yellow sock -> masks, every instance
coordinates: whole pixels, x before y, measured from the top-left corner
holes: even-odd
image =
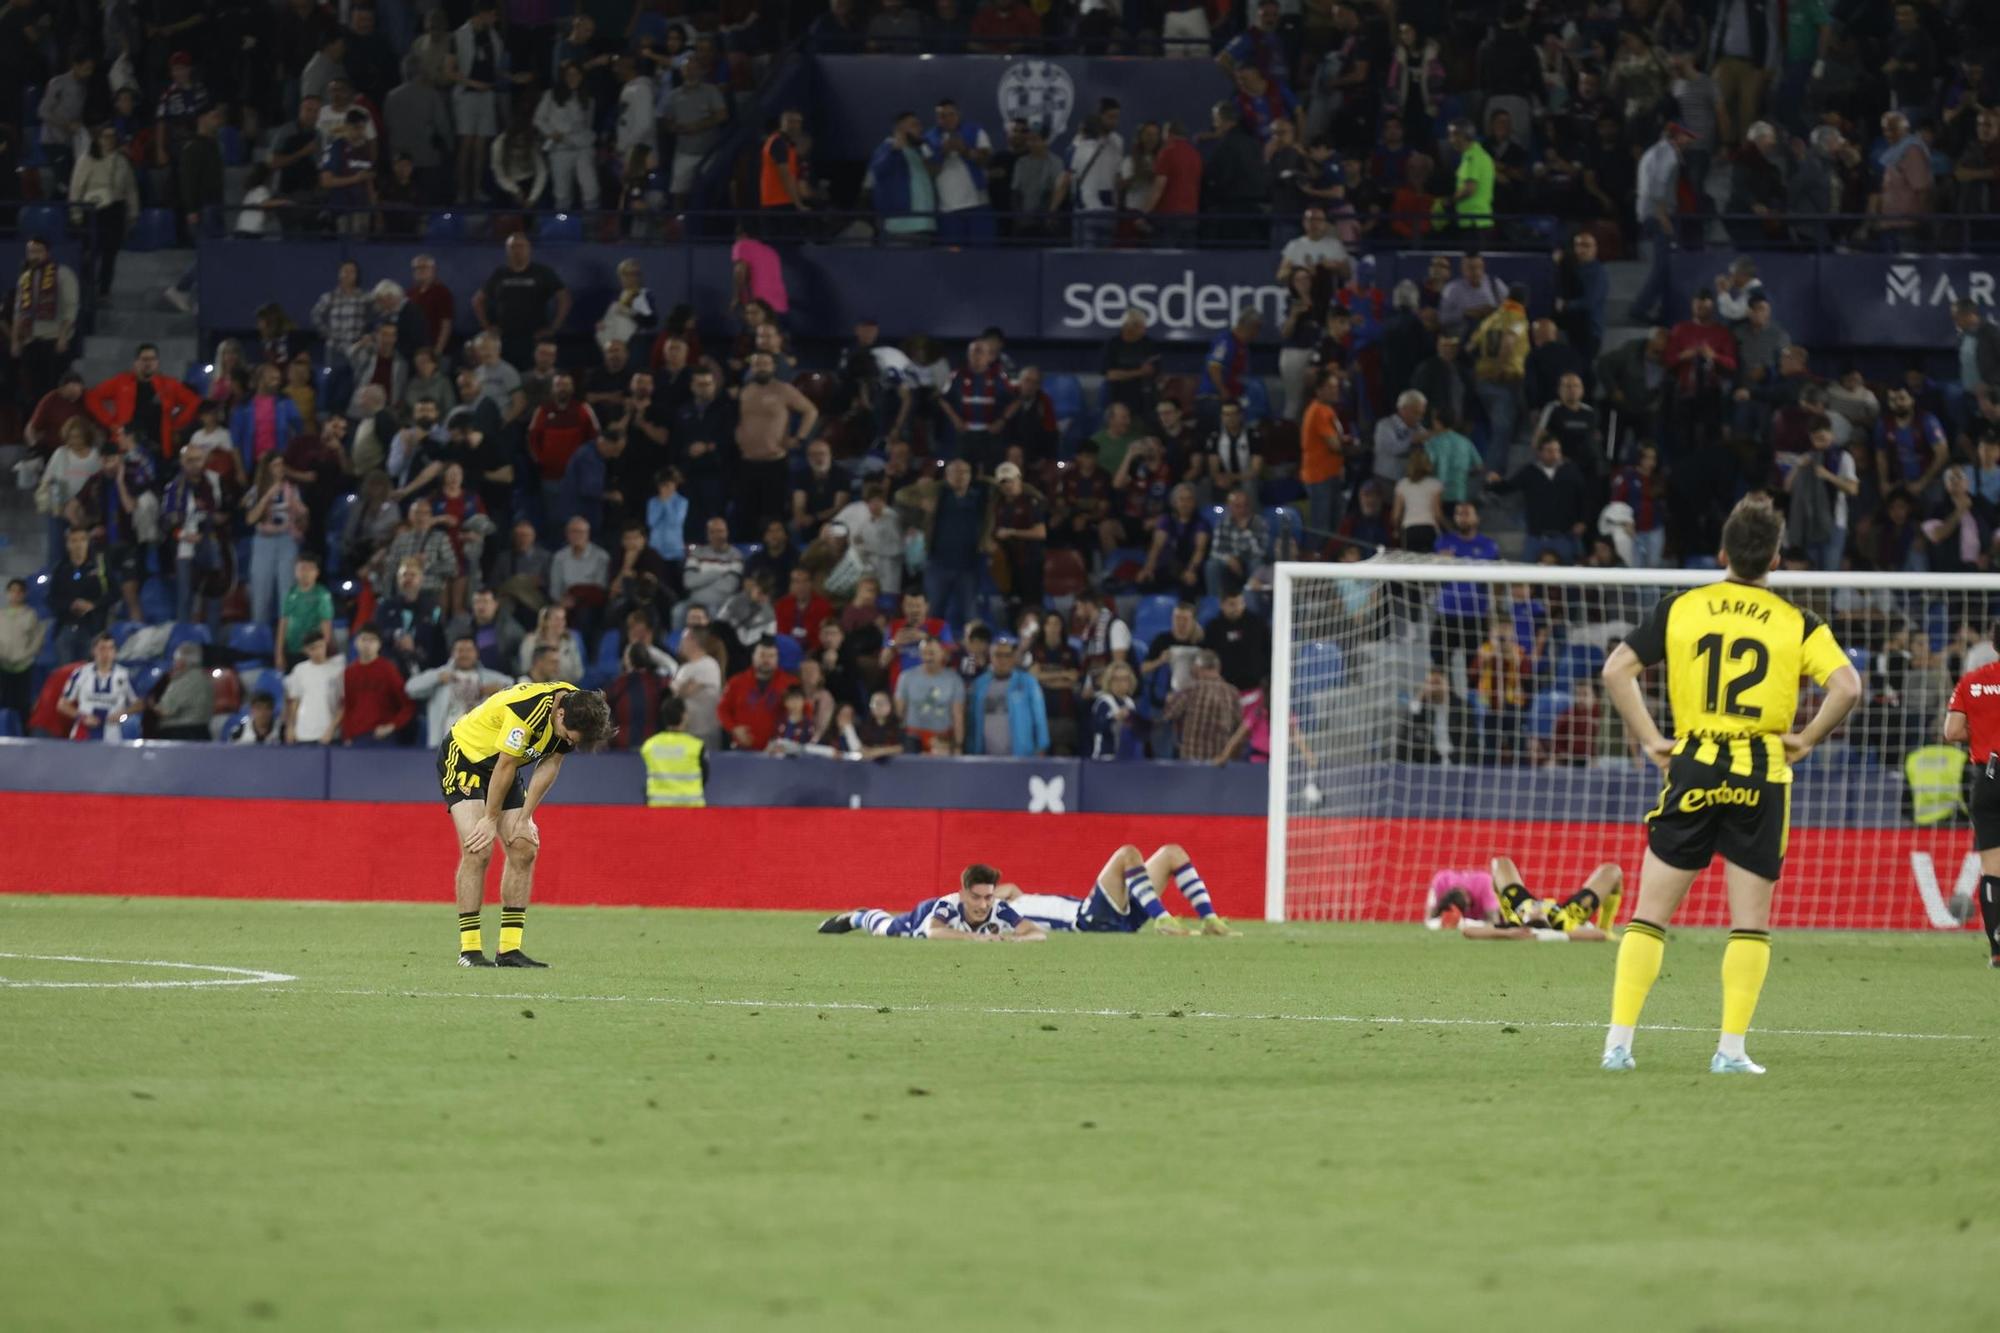
[[[1611,1024],[1616,1028],[1630,1029],[1636,1027],[1646,999],[1660,972],[1664,953],[1664,931],[1652,922],[1634,919],[1620,940],[1616,963]]]
[[[499,945],[496,952],[501,954],[521,950],[525,925],[526,909],[508,909],[503,907],[500,919]]]
[[[1721,1033],[1739,1039],[1748,1032],[1770,963],[1770,940],[1768,931],[1732,930],[1723,956],[1721,972],[1723,996]]]
[[[1610,932],[1616,920],[1622,899],[1622,889],[1614,888],[1604,897],[1598,912],[1596,924],[1602,931]]]
[[[471,913],[461,913],[458,917],[461,953],[475,953],[483,951],[481,913],[476,911]]]

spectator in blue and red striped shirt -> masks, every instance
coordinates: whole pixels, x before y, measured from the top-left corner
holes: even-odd
[[[1663,562],[1665,528],[1666,488],[1665,479],[1658,466],[1658,452],[1655,446],[1647,444],[1640,447],[1635,462],[1620,470],[1614,479],[1611,491],[1612,502],[1630,505],[1633,517],[1633,551],[1630,565],[1636,568],[1659,567]]]
[[[1261,325],[1261,317],[1254,308],[1246,308],[1238,316],[1233,326],[1212,343],[1205,358],[1203,373],[1196,393],[1204,424],[1211,429],[1219,417],[1220,402],[1228,400],[1242,400],[1249,371],[1250,347]]]
[[[955,374],[940,404],[958,436],[956,456],[970,462],[976,474],[989,474],[1000,459],[1004,448],[999,429],[1015,408],[1009,402],[1014,392],[1003,371],[996,365],[992,345],[983,338],[969,344],[966,365]]]

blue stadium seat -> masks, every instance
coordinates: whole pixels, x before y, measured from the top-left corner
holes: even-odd
[[[206,646],[211,643],[212,637],[208,627],[204,624],[176,622],[170,632],[165,652],[168,659],[184,643],[192,641]]]
[[[1604,652],[1588,644],[1569,644],[1556,662],[1555,672],[1557,683],[1566,686],[1580,680],[1594,680],[1601,670],[1604,660]]]
[[[1057,422],[1066,422],[1084,414],[1084,384],[1073,374],[1050,374],[1042,383],[1042,392],[1046,392],[1050,406],[1055,406]]]
[[[1862,676],[1865,681],[1870,670],[1871,660],[1871,655],[1868,649],[1857,647],[1846,648],[1846,655],[1856,671]]]
[[[144,718],[142,713],[130,713],[119,718],[115,726],[106,726],[102,739],[106,741],[137,741],[143,739],[143,730]]]
[[[139,252],[173,248],[178,240],[177,226],[173,209],[156,207],[143,209],[137,221],[128,232],[125,244],[127,250]]]
[[[583,220],[581,216],[567,213],[556,213],[539,219],[536,228],[536,239],[540,242],[550,244],[567,244],[580,242],[583,238]]]
[[[41,570],[27,580],[27,602],[42,619],[50,619],[54,616],[48,600],[48,571]]]
[[[9,708],[0,710],[0,737],[19,737],[23,735],[22,717],[18,711]]]
[[[1302,694],[1309,688],[1343,686],[1346,682],[1345,654],[1337,642],[1315,640],[1302,643],[1294,687],[1295,693]]]
[[[136,665],[130,668],[128,673],[131,686],[135,695],[141,699],[149,695],[166,671],[159,665],[151,662]]]
[[[677,629],[669,632],[664,641],[664,645],[667,652],[678,660],[680,651],[680,646],[684,631]]]
[[[149,624],[169,622],[173,619],[175,610],[175,595],[173,587],[162,578],[155,576],[145,580],[141,587],[141,608]]]
[[[1136,648],[1141,652],[1158,635],[1171,629],[1172,616],[1179,599],[1175,594],[1157,594],[1142,597],[1133,620],[1133,632]]]
[[[182,382],[200,396],[205,397],[213,374],[213,367],[211,363],[197,361],[190,364],[182,378]]]
[[[1262,514],[1275,543],[1288,534],[1294,543],[1304,544],[1304,522],[1302,513],[1295,507],[1280,505],[1263,509]]]
[[[251,711],[247,703],[227,716],[217,739],[226,744],[233,732],[249,719]],[[282,716],[280,711],[280,722]]]
[[[267,668],[255,674],[253,678],[245,673],[245,693],[246,703],[258,693],[268,693],[281,709],[285,695],[284,675],[275,668]]]
[[[803,656],[803,648],[795,636],[788,634],[781,634],[774,637],[780,669],[789,673],[796,673]]]
[[[274,660],[275,644],[272,629],[264,625],[245,622],[229,626],[225,634],[225,644],[232,651],[255,662],[264,662]]]
[[[225,166],[241,166],[247,161],[246,152],[242,134],[236,127],[225,122],[219,133],[218,139]]]
[[[117,644],[122,646],[132,633],[141,627],[138,622],[119,620],[110,623],[108,630]]]
[[[424,236],[428,241],[453,242],[463,239],[465,230],[464,221],[461,215],[448,211],[429,215],[424,224]]]
[[[66,208],[60,204],[35,203],[22,206],[18,214],[18,229],[20,234],[26,236],[40,235],[53,243],[61,241],[65,237],[66,219]]]
[[[1547,740],[1552,737],[1557,720],[1572,706],[1572,696],[1567,690],[1546,690],[1536,694],[1531,702],[1528,718],[1528,729],[1531,736],[1538,739]]]
[[[1246,414],[1250,420],[1270,420],[1272,412],[1268,388],[1262,379],[1254,375],[1245,379],[1244,401]]]
[[[1196,614],[1198,622],[1205,624],[1219,614],[1219,607],[1220,599],[1212,596],[1204,596],[1198,600]]]

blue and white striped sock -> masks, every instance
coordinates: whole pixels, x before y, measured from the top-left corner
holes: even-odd
[[[890,934],[890,929],[896,919],[891,913],[878,909],[859,909],[852,914],[854,926],[858,929],[875,936],[886,936]]]
[[[1207,887],[1191,861],[1180,867],[1175,873],[1175,883],[1183,896],[1201,918],[1208,918],[1215,915]]]
[[[1125,874],[1125,881],[1130,901],[1143,909],[1149,918],[1157,919],[1166,915],[1166,909],[1152,888],[1148,872],[1143,865],[1132,868]]]

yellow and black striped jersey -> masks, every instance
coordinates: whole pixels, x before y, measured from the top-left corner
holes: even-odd
[[[563,681],[543,684],[521,683],[497,692],[466,714],[451,728],[450,739],[462,763],[480,764],[504,753],[526,762],[548,754],[567,754],[572,746],[555,734],[554,719],[557,696],[578,690],[576,686]]]
[[[1824,621],[1765,586],[1726,581],[1665,596],[1626,641],[1645,666],[1665,663],[1677,754],[1692,753],[1700,763],[1726,764],[1737,775],[1788,783],[1791,774],[1779,739],[1793,727],[1802,674],[1821,684],[1849,661]]]

